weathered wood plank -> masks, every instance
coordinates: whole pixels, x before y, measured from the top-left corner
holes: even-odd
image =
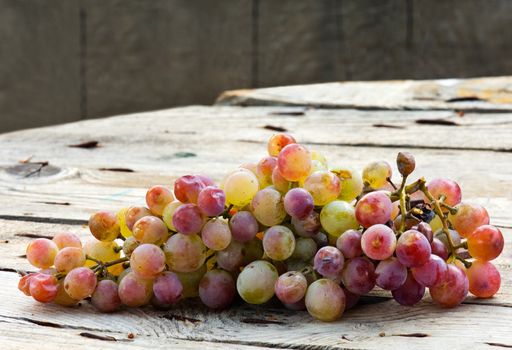
[[[512,94],[508,87],[512,81],[511,77],[464,79],[452,79],[416,81],[408,80],[398,81],[364,82],[338,82],[319,84],[287,86],[249,90],[236,90],[224,92],[217,100],[216,105],[240,105],[244,106],[267,105],[283,105],[306,106],[329,108],[385,109],[400,110],[452,110],[475,111],[512,111]]]

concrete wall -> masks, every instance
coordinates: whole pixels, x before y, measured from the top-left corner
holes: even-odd
[[[458,77],[512,74],[512,1],[506,0],[174,0],[0,0],[0,132],[95,117],[190,104],[210,104],[220,92],[227,89],[346,80]]]

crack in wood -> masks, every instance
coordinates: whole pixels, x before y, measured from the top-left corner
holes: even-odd
[[[165,315],[161,315],[160,318],[162,318],[173,321],[173,320],[185,322],[190,322],[194,324],[202,322],[201,320],[185,316],[181,315],[171,314],[167,314]]]
[[[509,348],[512,348],[512,345],[500,343],[492,342],[486,342],[484,343],[490,346],[499,347]]]
[[[99,335],[91,333],[86,332],[83,332],[79,333],[80,336],[92,339],[107,341],[117,341],[118,339],[114,337],[106,335]]]
[[[285,322],[272,320],[263,319],[253,318],[244,318],[240,320],[243,323],[252,324],[256,324],[263,325],[272,324],[281,325],[286,324]]]
[[[33,222],[40,223],[59,224],[68,225],[87,225],[89,220],[72,219],[58,218],[38,217],[30,216],[8,215],[0,215],[0,219],[6,220],[17,221]]]

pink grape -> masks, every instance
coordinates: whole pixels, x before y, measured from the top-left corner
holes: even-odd
[[[312,237],[316,235],[320,231],[321,227],[320,216],[317,212],[313,211],[309,216],[302,220],[298,219],[292,217],[291,222],[295,230],[296,234],[302,237]]]
[[[71,247],[82,248],[82,244],[80,238],[76,235],[74,233],[68,232],[60,232],[62,233],[58,233],[52,238],[53,242],[57,245],[58,249],[62,249],[66,247]]]
[[[36,300],[43,303],[47,303],[52,301],[56,298],[58,290],[58,281],[53,275],[49,275],[40,273],[36,273],[31,276],[29,280],[29,292],[32,297]]]
[[[255,217],[248,211],[239,211],[231,217],[229,223],[231,231],[232,237],[236,240],[240,242],[246,242],[252,240],[256,235],[259,229],[258,223]]]
[[[369,228],[362,234],[361,241],[361,246],[364,253],[370,258],[376,260],[385,260],[393,255],[397,242],[395,234],[392,229],[387,226],[380,224],[375,224]]]
[[[321,170],[314,172],[307,177],[304,182],[304,189],[308,191],[311,195],[313,199],[316,206],[322,206],[327,204],[332,201],[337,199],[340,193],[341,189],[341,183],[338,177],[333,173],[329,171],[325,170]]]
[[[380,261],[375,270],[376,280],[376,285],[386,290],[394,290],[402,286],[405,282],[407,278],[407,268],[400,263],[397,258],[391,256],[390,258]]]
[[[439,282],[430,288],[430,294],[434,302],[443,307],[455,307],[461,303],[467,295],[469,288],[469,282],[465,272],[458,267],[452,264],[448,264],[446,272]]]
[[[146,203],[148,207],[153,214],[158,216],[162,216],[163,210],[167,204],[175,200],[174,196],[171,190],[164,186],[159,185],[151,187],[147,192],[146,195]]]
[[[95,238],[101,241],[112,241],[116,239],[120,234],[120,228],[117,217],[116,213],[108,211],[100,211],[92,214],[89,220],[89,227],[90,231]]]
[[[219,188],[211,186],[203,188],[199,193],[197,201],[197,205],[204,215],[209,216],[217,216],[222,214],[224,210],[226,201],[226,196],[223,190]]]
[[[241,243],[236,241],[232,241],[229,246],[225,249],[217,252],[216,255],[217,259],[217,263],[221,268],[232,272],[236,270],[243,265],[244,259],[244,250],[243,252],[244,245]]]
[[[493,264],[487,261],[476,260],[472,262],[471,267],[467,269],[467,275],[469,282],[469,291],[479,298],[489,298],[496,294],[500,287],[501,281],[501,277],[499,272]]]
[[[432,242],[433,238],[433,233],[432,229],[429,224],[425,222],[421,222],[414,228],[412,229],[415,229],[421,233],[426,237],[429,242]]]
[[[426,287],[432,287],[442,279],[447,270],[447,264],[443,259],[436,255],[432,254],[429,259],[426,263],[420,266],[411,268],[411,271],[416,281]]]
[[[304,146],[297,144],[289,144],[283,148],[279,154],[277,166],[281,175],[288,181],[299,181],[305,179],[309,175],[311,168],[311,154]]]
[[[65,290],[63,280],[60,280],[58,284],[57,294],[53,302],[54,303],[58,305],[69,307],[75,306],[77,305],[79,301],[74,299],[69,296]]]
[[[345,266],[342,272],[342,276],[343,286],[351,292],[360,295],[366,294],[374,288],[375,284],[375,268],[371,261],[363,257],[356,257],[346,261]]]
[[[182,297],[183,289],[183,285],[176,273],[168,271],[166,271],[156,276],[153,285],[153,292],[155,297],[161,304],[166,305],[171,305],[177,302]]]
[[[219,269],[214,269],[207,272],[200,281],[199,288],[199,296],[204,305],[212,309],[224,309],[231,304],[236,294],[236,290],[235,283],[231,275],[226,271]]]
[[[263,247],[265,252],[271,259],[279,261],[283,261],[291,256],[295,248],[295,239],[292,231],[284,226],[273,226],[265,232],[263,239]]]
[[[127,226],[132,232],[134,224],[140,219],[147,216],[152,216],[152,215],[151,211],[147,208],[143,207],[129,207],[125,214],[125,221]]]
[[[324,277],[334,279],[339,277],[343,268],[344,264],[344,258],[341,252],[335,247],[330,246],[326,246],[319,249],[314,258],[314,269]]]
[[[431,248],[432,254],[434,254],[440,257],[444,260],[447,260],[449,256],[448,250],[446,246],[442,241],[437,238],[433,238],[432,242],[431,243]]]
[[[416,281],[411,273],[408,273],[407,277],[404,283],[398,288],[392,291],[392,295],[395,300],[400,304],[406,306],[411,306],[419,302],[423,297],[425,293],[425,287]]]
[[[356,220],[364,227],[367,228],[376,224],[384,224],[390,220],[392,209],[392,203],[388,195],[382,191],[374,191],[376,192],[371,192],[363,196],[357,203],[355,209]]]
[[[337,284],[331,280],[327,279],[319,279],[310,285],[307,290],[305,300],[306,307],[310,315],[324,322],[334,321],[340,318],[345,309],[346,302],[346,298],[342,288]]]
[[[293,188],[287,192],[284,198],[284,208],[286,212],[292,217],[297,219],[302,220],[306,219],[312,213],[314,209],[314,203],[312,195],[304,189],[300,188]]]
[[[286,193],[289,189],[290,185],[290,182],[283,177],[279,171],[278,167],[275,167],[272,173],[272,183],[275,188],[282,193]]]
[[[228,223],[224,219],[213,218],[206,223],[203,228],[201,232],[201,236],[204,244],[210,249],[215,250],[222,250],[226,248],[230,243],[232,239],[231,231],[230,231]]]
[[[177,179],[174,184],[174,194],[179,201],[183,203],[197,203],[198,196],[201,190],[207,186],[203,178],[195,175],[185,175]]]
[[[130,272],[123,278],[119,284],[118,291],[119,297],[122,303],[123,304],[130,307],[139,307],[145,305],[149,303],[153,294],[152,289],[153,284],[151,280],[145,279],[137,275],[133,272]]]
[[[342,253],[344,257],[348,259],[363,255],[363,252],[361,246],[361,242],[362,234],[360,231],[354,230],[348,230],[339,237],[336,242],[336,246]]]
[[[477,259],[489,261],[494,259],[500,255],[504,247],[504,239],[500,230],[492,225],[482,225],[467,237],[468,250],[472,257]]]
[[[85,264],[86,260],[85,254],[81,248],[73,247],[65,247],[57,253],[54,262],[55,267],[58,272],[68,272],[77,267],[81,267]]]
[[[95,289],[97,284],[97,280],[96,276],[92,270],[86,267],[79,267],[70,271],[66,276],[64,280],[64,286],[65,290],[70,297],[77,300],[81,300],[87,297],[91,296]]]
[[[135,249],[132,253],[130,259],[130,266],[133,272],[140,276],[140,277],[148,279],[153,278],[158,274],[164,270],[166,261],[164,252],[157,246],[153,244],[142,244]]]
[[[443,195],[445,198],[444,203],[450,206],[454,206],[461,202],[461,190],[458,184],[454,181],[447,179],[442,178],[438,178],[430,181],[427,185],[429,191],[435,199],[440,199]],[[443,208],[446,212],[448,210]]]
[[[261,183],[266,186],[272,184],[272,174],[277,165],[277,158],[270,156],[266,156],[259,161],[256,168],[256,174],[260,180]]]
[[[268,152],[270,156],[277,157],[283,148],[288,145],[296,143],[296,140],[290,135],[283,133],[279,133],[274,135],[269,139],[268,144]]]
[[[54,263],[54,261],[59,249],[57,245],[51,240],[44,238],[39,238],[30,242],[27,247],[26,252],[27,259],[31,265],[43,269],[51,267]]]
[[[167,264],[171,270],[178,272],[192,272],[200,268],[204,264],[206,257],[206,248],[198,235],[186,235],[178,233],[171,236],[164,245],[164,250]]]
[[[307,281],[305,277],[302,273],[295,271],[290,271],[283,274],[278,278],[275,284],[275,293],[279,300],[284,304],[293,304],[298,302],[304,298],[308,285]]]
[[[26,296],[30,296],[30,279],[37,274],[34,273],[30,273],[25,275],[19,280],[18,287],[18,289],[23,292]]]
[[[106,279],[99,282],[98,283],[94,292],[92,295],[91,300],[92,305],[99,311],[104,313],[108,313],[116,311],[120,307],[121,303],[118,293],[118,285],[114,281]]]
[[[168,235],[168,230],[164,222],[160,218],[153,216],[144,216],[135,223],[132,230],[134,238],[140,243],[144,243],[161,244],[167,239]]]
[[[194,204],[184,204],[176,209],[172,219],[173,225],[179,233],[186,234],[196,234],[200,232],[205,222],[205,218],[202,213],[200,209]]]
[[[489,216],[485,208],[479,205],[473,204],[461,203],[456,205],[457,213],[453,214],[449,213],[448,219],[452,224],[454,228],[462,237],[466,237],[475,231],[480,226],[489,224]]]
[[[431,252],[431,248],[430,244],[425,236],[416,230],[410,230],[403,233],[398,240],[396,247],[396,255],[401,263],[407,267],[416,267],[425,264],[430,258]]]

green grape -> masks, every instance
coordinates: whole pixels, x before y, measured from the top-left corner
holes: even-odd
[[[109,242],[102,242],[97,240],[93,238],[91,238],[85,242],[84,247],[84,251],[86,255],[96,260],[99,260],[103,262],[107,262],[119,259],[120,257],[120,252],[121,248],[119,246],[115,241]],[[112,266],[108,267],[109,272],[116,276],[120,274],[123,270],[122,264],[117,264]],[[87,260],[84,266],[90,267],[95,266],[97,263],[91,260]]]
[[[126,238],[132,236],[132,233],[130,229],[127,225],[126,219],[126,215],[129,209],[130,208],[121,208],[116,214],[117,220],[119,224],[121,235]]]
[[[320,221],[324,230],[332,236],[339,237],[344,232],[351,229],[359,229],[359,224],[356,219],[354,207],[352,207],[348,202],[337,200],[331,202],[322,208],[320,215]]]
[[[338,166],[330,170],[341,180],[341,190],[338,198],[345,201],[350,202],[355,199],[360,195],[363,190],[364,186],[362,177],[360,173],[352,167],[344,166]]]
[[[387,179],[392,177],[392,170],[390,165],[385,161],[377,161],[369,164],[363,169],[362,177],[364,182],[374,189],[380,188],[387,184]]]
[[[177,231],[173,224],[173,218],[174,212],[184,203],[182,203],[178,201],[173,201],[165,206],[164,210],[163,208],[162,218],[168,229],[175,232]]]
[[[278,277],[278,273],[275,267],[270,262],[259,260],[251,263],[244,268],[237,278],[237,289],[239,294],[247,303],[254,304],[262,304],[268,301],[274,294],[274,287]]]
[[[198,291],[200,282],[202,278],[207,271],[206,265],[202,265],[200,268],[195,271],[191,272],[184,273],[180,272],[175,272],[183,286],[182,295],[185,298],[191,298],[198,297],[199,293]]]
[[[319,279],[310,285],[307,290],[305,300],[307,310],[310,315],[322,321],[327,322],[334,321],[340,318],[345,309],[346,299],[345,294],[340,286],[330,279]]]
[[[318,249],[316,242],[311,238],[298,237],[296,240],[295,248],[291,256],[292,259],[296,259],[304,261],[308,261],[312,259],[315,255]]]
[[[225,192],[227,202],[239,207],[242,207],[250,203],[253,198],[256,194],[259,188],[259,183],[255,174],[248,170],[241,168],[232,173],[225,179],[223,188]]]
[[[176,272],[192,272],[198,269],[204,264],[206,257],[206,248],[199,236],[195,234],[189,235],[178,233],[170,237],[164,245],[164,251],[166,258],[166,262],[170,269]]]
[[[286,216],[286,213],[284,208],[283,199],[280,192],[272,188],[269,187],[257,192],[251,203],[251,210],[256,219],[265,226],[272,226],[280,224]]]
[[[274,260],[278,261],[282,261],[287,259],[291,256],[294,251],[295,247],[295,239],[292,231],[286,227],[277,225],[279,226],[273,226],[266,231],[263,238],[263,246],[264,250],[268,257]]]

